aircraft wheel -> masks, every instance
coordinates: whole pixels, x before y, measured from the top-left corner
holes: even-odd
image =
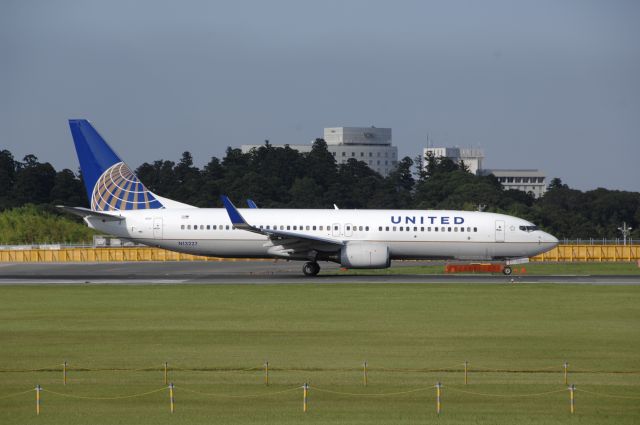
[[[315,276],[319,273],[320,269],[320,267],[317,262],[308,262],[304,264],[303,268],[303,272],[305,276]]]
[[[511,275],[512,273],[512,268],[509,266],[505,266],[503,269],[503,274],[507,276]]]

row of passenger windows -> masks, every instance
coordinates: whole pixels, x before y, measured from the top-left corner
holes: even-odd
[[[388,231],[439,232],[478,232],[477,227],[461,227],[456,226],[448,227],[443,226],[441,227],[433,226],[435,227],[399,226],[379,226],[377,231]],[[292,230],[323,231],[325,226],[308,225],[304,226],[290,225],[260,225],[259,228],[263,230]],[[235,230],[231,225],[186,225],[182,224],[180,229],[185,230]],[[345,225],[345,231],[369,231],[369,226]],[[340,226],[334,224],[333,230],[338,231]],[[327,231],[331,230],[332,226],[330,225],[326,226]]]

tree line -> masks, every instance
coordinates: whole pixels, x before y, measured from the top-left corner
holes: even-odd
[[[289,147],[274,147],[268,143],[247,153],[242,153],[240,149],[228,148],[223,159],[213,157],[201,168],[195,166],[192,155],[185,151],[179,161],[160,160],[140,165],[135,172],[148,189],[162,196],[199,207],[221,207],[219,194],[226,194],[240,206],[248,197],[264,208],[332,208],[335,203],[340,209],[445,209],[476,210],[481,206],[486,211],[505,213],[530,220],[561,239],[615,238],[620,236],[618,229],[623,222],[634,228],[632,237],[640,238],[640,193],[605,189],[601,188],[584,192],[567,186],[558,178],[552,179],[546,194],[538,199],[527,193],[515,190],[505,190],[493,175],[479,176],[470,173],[464,163],[458,164],[447,158],[431,156],[401,159],[391,173],[385,178],[362,162],[352,159],[338,165],[323,139],[316,139],[309,153],[301,153]],[[81,175],[66,168],[57,172],[49,162],[42,163],[32,154],[19,161],[8,151],[3,149],[0,153],[0,211],[30,204],[51,212],[56,204],[89,206]]]

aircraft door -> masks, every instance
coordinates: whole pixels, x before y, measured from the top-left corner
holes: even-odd
[[[336,237],[339,237],[340,235],[340,224],[336,223],[335,222],[332,226],[332,235]]]
[[[496,220],[495,223],[495,241],[498,242],[504,242],[505,240],[505,222],[502,220]]]
[[[344,229],[344,234],[347,238],[348,237],[352,236],[353,232],[353,227],[351,223],[346,223]]]
[[[154,239],[162,239],[163,237],[163,221],[162,217],[154,217],[153,222],[153,235]]]

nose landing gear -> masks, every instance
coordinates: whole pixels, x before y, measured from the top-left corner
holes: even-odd
[[[302,270],[305,276],[309,276],[310,277],[315,276],[319,273],[320,269],[319,263],[315,262],[306,262],[303,267]]]

